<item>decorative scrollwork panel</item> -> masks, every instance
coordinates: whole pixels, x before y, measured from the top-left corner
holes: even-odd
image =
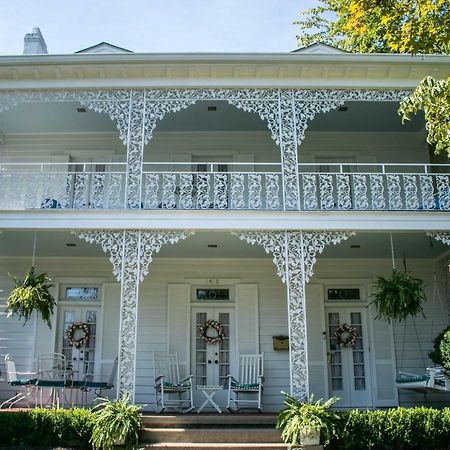
[[[118,380],[119,391],[129,393],[134,401],[135,383],[136,353],[137,321],[137,309],[139,289],[139,284],[149,272],[149,266],[155,253],[159,252],[163,245],[173,244],[192,235],[193,231],[167,231],[113,230],[96,230],[94,231],[73,231],[79,238],[91,243],[99,244],[105,253],[109,253],[113,268],[113,273],[121,284],[120,334]]]
[[[267,254],[271,254],[276,268],[277,273],[287,286],[290,351],[290,364],[291,394],[300,399],[304,400],[308,398],[308,376],[306,334],[305,293],[305,285],[312,275],[317,253],[322,253],[326,245],[336,245],[355,233],[349,232],[330,232],[274,231],[272,232],[233,232],[232,234],[252,245],[258,245],[263,247]]]

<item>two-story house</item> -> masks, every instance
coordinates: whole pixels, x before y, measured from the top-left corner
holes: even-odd
[[[282,405],[281,390],[303,398],[312,392],[316,398],[338,396],[342,407],[377,407],[448,401],[448,393],[422,395],[396,387],[397,371],[424,374],[433,338],[449,323],[448,264],[450,237],[450,166],[446,158],[437,158],[427,144],[423,117],[402,125],[397,113],[398,103],[424,76],[448,77],[450,57],[437,55],[351,54],[319,44],[290,53],[226,54],[137,54],[104,42],[73,54],[49,55],[38,28],[25,38],[25,55],[0,56],[0,356],[13,355],[19,369],[32,369],[40,352],[64,352],[80,376],[88,371],[105,380],[117,355],[119,359],[117,387],[130,392],[135,402],[154,407],[152,351],[178,352],[183,373],[195,375],[195,385],[221,385],[236,369],[238,354],[264,353],[264,411],[278,411]],[[394,324],[376,319],[370,296],[376,276],[390,274],[394,264],[426,282],[425,316]],[[50,274],[57,304],[51,329],[35,317],[25,325],[3,313],[12,283],[7,273],[22,277],[33,262],[37,271]],[[64,331],[76,321],[89,325],[89,341],[80,350],[70,345]],[[226,337],[216,344],[207,344],[199,337],[199,327],[209,319],[220,322]],[[355,346],[337,346],[335,331],[345,322],[357,332]],[[278,336],[289,336],[289,350],[275,350],[273,340]],[[10,387],[0,383],[0,398],[8,398]]]

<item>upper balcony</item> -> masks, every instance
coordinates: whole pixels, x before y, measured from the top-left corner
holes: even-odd
[[[319,164],[299,164],[300,211],[450,211],[450,164],[386,164],[370,163],[356,164],[323,162]],[[256,210],[279,211],[285,210],[282,174],[280,164],[268,163],[240,163],[200,161],[195,163],[181,162],[144,163],[140,209],[147,210]],[[0,164],[0,210],[59,209],[94,210],[103,209],[114,210],[132,208],[125,203],[126,179],[126,163],[71,163],[10,163]]]
[[[395,102],[348,101],[345,108],[318,115],[309,125],[305,138],[297,149],[296,159],[286,172],[285,155],[264,122],[257,114],[239,109],[224,101],[210,100],[200,101],[180,111],[173,111],[157,123],[151,140],[142,139],[139,164],[130,165],[130,147],[107,114],[91,111],[73,100],[43,101],[39,99],[21,103],[0,114],[0,210],[16,211],[49,209],[94,210],[220,210],[303,211],[450,211],[450,164],[435,158],[426,143],[423,119],[419,118],[406,127],[402,126],[397,115]],[[297,200],[295,205],[287,201],[294,189]],[[129,189],[135,189],[137,200],[130,201]]]

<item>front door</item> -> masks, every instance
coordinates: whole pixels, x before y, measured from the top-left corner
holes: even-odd
[[[98,320],[100,312],[100,307],[90,306],[63,306],[60,310],[59,333],[59,351],[65,355],[68,364],[70,364],[74,372],[74,378],[82,380],[85,375],[90,374],[97,374],[97,366],[96,361],[97,357],[96,352],[97,330]],[[74,323],[85,323],[89,331],[89,338],[85,345],[79,348],[70,345],[66,333],[67,329]]]
[[[365,308],[339,308],[326,308],[327,331],[328,371],[329,386],[331,395],[341,399],[335,406],[344,408],[357,407],[371,407],[372,403],[369,361],[369,349]],[[356,339],[354,345],[339,345],[336,333],[340,326],[346,324],[356,331]],[[343,332],[341,335],[344,339],[349,335]]]
[[[191,367],[191,372],[194,376],[194,400],[196,405],[203,403],[204,398],[197,389],[197,386],[226,386],[228,380],[227,376],[231,373],[232,359],[234,352],[234,338],[235,334],[233,317],[234,309],[221,307],[196,307],[192,309],[192,332],[193,340],[192,344]],[[202,338],[199,328],[209,320],[213,320],[219,322],[223,328],[224,336],[221,341],[214,343],[207,342]],[[226,395],[224,390],[216,394],[215,399],[221,408],[226,405]],[[206,332],[207,336],[216,336],[216,330],[209,328]]]

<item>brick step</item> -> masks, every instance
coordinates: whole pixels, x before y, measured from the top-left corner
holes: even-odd
[[[165,443],[147,444],[139,446],[139,450],[149,449],[150,450],[166,450],[173,449],[180,450],[184,449],[189,450],[285,450],[289,448],[289,444],[261,443],[258,442],[254,443],[219,443],[209,442],[207,443]],[[323,446],[310,446],[304,448],[307,450],[323,450]]]
[[[151,428],[145,427],[141,435],[140,442],[147,443],[208,443],[212,442],[217,443],[256,443],[260,442],[281,444],[281,432],[273,428],[210,428]]]
[[[273,414],[195,414],[182,414],[178,415],[170,414],[158,414],[156,415],[146,414],[142,416],[143,426],[151,428],[179,428],[183,427],[187,428],[196,427],[208,427],[213,426],[218,427],[241,426],[275,427],[277,415]]]

